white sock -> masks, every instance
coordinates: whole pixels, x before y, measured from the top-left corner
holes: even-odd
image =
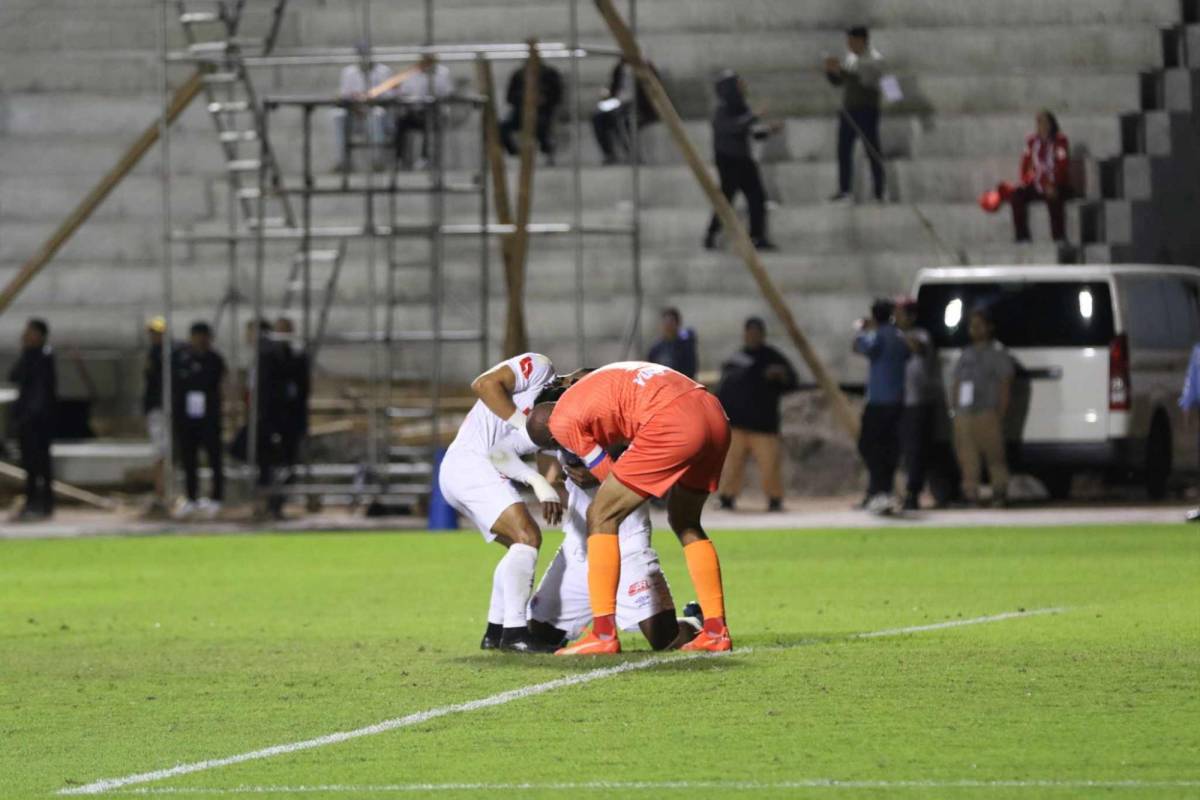
[[[487,618],[489,624],[502,625],[504,620],[504,594],[503,589],[504,559],[502,558],[498,563],[494,571],[492,588]]]
[[[503,593],[503,623],[505,628],[525,627],[527,619],[527,608],[532,592],[538,552],[536,548],[522,544],[512,544],[497,569],[497,573],[501,578]]]

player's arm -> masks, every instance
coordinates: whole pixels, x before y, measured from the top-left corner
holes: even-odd
[[[498,443],[489,453],[489,459],[497,471],[505,477],[525,484],[530,487],[543,507],[543,514],[547,524],[558,524],[562,517],[562,504],[560,495],[549,480],[525,462],[507,440]]]
[[[524,428],[525,418],[513,401],[518,376],[506,362],[497,365],[479,376],[472,382],[471,387],[476,395],[492,413],[516,429]]]

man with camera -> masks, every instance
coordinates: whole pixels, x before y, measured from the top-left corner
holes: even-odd
[[[853,342],[853,351],[869,359],[869,374],[858,449],[868,469],[869,481],[864,507],[872,513],[883,515],[892,512],[895,476],[900,456],[900,428],[904,408],[906,368],[911,351],[906,339],[893,322],[894,306],[892,300],[880,299],[873,303],[870,316],[856,321],[858,332]]]

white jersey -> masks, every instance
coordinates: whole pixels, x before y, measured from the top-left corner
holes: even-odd
[[[475,403],[462,424],[457,435],[448,448],[448,452],[470,452],[486,458],[497,444],[508,437],[519,455],[529,455],[537,449],[526,435],[512,430],[505,420],[500,419],[480,400]],[[546,356],[535,353],[526,353],[501,363],[510,367],[516,377],[512,400],[520,412],[528,414],[540,393],[555,377],[554,365]]]
[[[587,546],[587,512],[598,490],[598,486],[584,489],[568,478],[565,482],[568,498],[562,525],[565,536],[563,547],[569,558],[586,562]],[[648,503],[643,503],[623,520],[618,531],[622,555],[648,549],[651,545],[651,525]],[[568,458],[560,451],[557,459],[565,466]]]

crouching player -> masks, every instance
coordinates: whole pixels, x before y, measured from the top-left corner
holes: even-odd
[[[599,483],[578,458],[561,452],[559,458],[567,474],[566,486],[568,501],[563,520],[564,541],[542,578],[530,603],[529,630],[538,642],[547,646],[558,647],[579,636],[592,619],[588,582],[587,547],[587,513]],[[618,529],[621,552],[620,580],[616,602],[615,623],[619,629],[629,631],[639,629],[654,650],[679,648],[693,639],[700,627],[699,620],[677,619],[674,602],[657,553],[651,546],[651,526],[648,509],[643,505],[623,520]]]
[[[527,633],[527,612],[542,538],[540,530],[510,479],[530,485],[542,505],[546,523],[556,525],[562,516],[561,497],[546,478],[525,464],[520,457],[537,451],[525,432],[526,417],[540,392],[557,379],[551,361],[543,355],[528,353],[500,363],[474,380],[472,388],[478,397],[444,456],[439,473],[439,486],[448,503],[476,526],[487,542],[496,542],[508,550],[494,569],[488,624],[481,646],[485,649],[498,648],[520,652],[545,652]]]

